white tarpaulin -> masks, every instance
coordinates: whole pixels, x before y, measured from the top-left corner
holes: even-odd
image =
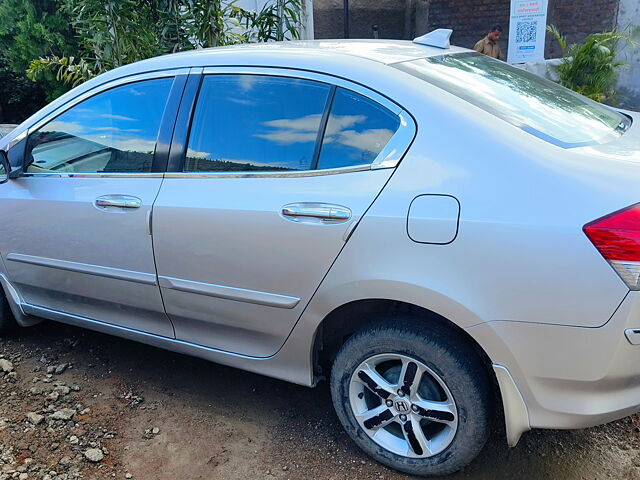
[[[548,0],[511,0],[511,11],[509,29],[508,56],[507,59],[508,63],[519,63],[539,61],[544,60],[544,54],[547,14]]]

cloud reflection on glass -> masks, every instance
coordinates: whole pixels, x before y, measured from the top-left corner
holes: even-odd
[[[90,98],[63,113],[30,136],[29,147],[33,162],[28,169],[31,173],[40,171],[84,173],[109,172],[150,172],[159,128],[164,108],[173,79],[165,78],[135,83],[114,88]]]

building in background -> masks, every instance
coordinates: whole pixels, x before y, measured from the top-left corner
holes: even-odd
[[[377,25],[379,38],[410,39],[437,28],[453,28],[452,43],[470,48],[486,34],[491,25],[499,22],[505,29],[500,45],[506,53],[509,30],[510,0],[349,0],[350,12],[350,38],[374,38],[372,26]],[[624,28],[631,24],[639,25],[640,21],[640,0],[549,0],[547,23],[556,25],[570,43],[583,41],[589,34],[618,27]],[[343,38],[343,0],[313,0],[313,21],[315,38]],[[619,89],[621,103],[640,108],[640,50],[627,49],[619,54],[622,59],[633,67],[621,71]],[[545,50],[546,58],[555,58],[561,55],[559,46],[547,35]]]

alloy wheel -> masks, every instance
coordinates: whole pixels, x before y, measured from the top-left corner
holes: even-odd
[[[421,361],[401,354],[378,354],[363,361],[354,371],[349,384],[349,401],[354,416],[362,430],[378,445],[393,453],[411,458],[426,458],[434,456],[446,449],[451,443],[457,431],[458,419],[456,404],[450,391],[442,379]]]

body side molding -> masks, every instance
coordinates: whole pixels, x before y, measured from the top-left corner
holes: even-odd
[[[175,290],[243,302],[287,309],[292,309],[299,303],[300,299],[295,297],[251,290],[234,287],[212,284],[180,279],[170,277],[160,276],[159,281],[161,287]]]
[[[149,285],[157,285],[156,275],[154,274],[95,265],[35,256],[13,253],[9,253],[6,257],[6,261],[22,263],[46,267],[104,277],[122,280]]]

